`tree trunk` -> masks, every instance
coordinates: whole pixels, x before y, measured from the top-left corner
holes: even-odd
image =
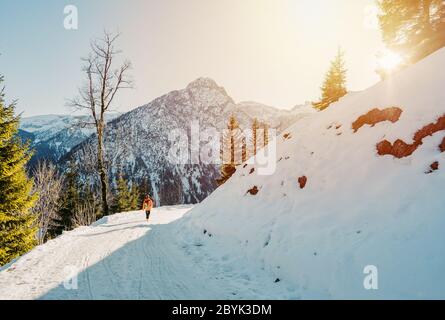
[[[432,35],[433,27],[432,29],[431,18],[431,10],[432,0],[423,0],[423,29],[424,35],[425,37],[429,37]]]
[[[234,165],[235,163],[235,146],[233,130],[231,132],[231,138],[230,142],[231,146],[230,145],[231,151],[231,164]]]
[[[105,216],[109,214],[109,208],[107,198],[107,192],[108,194],[107,185],[107,176],[104,163],[103,140],[103,123],[99,123],[98,133],[98,148],[97,152],[98,156],[98,168],[100,179],[101,187],[102,203],[102,207],[103,215]]]
[[[244,136],[242,139],[242,163],[246,162],[247,160],[247,144],[246,139]]]
[[[264,127],[263,137],[264,143],[264,147],[266,147],[268,145],[269,141],[268,131],[268,127],[266,124]]]
[[[256,155],[257,153],[257,139],[258,141],[257,132],[257,127],[256,122],[253,126],[253,146],[254,150],[253,151],[253,155]]]

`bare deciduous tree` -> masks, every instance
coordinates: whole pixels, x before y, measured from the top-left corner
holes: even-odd
[[[73,217],[73,223],[74,227],[84,226],[88,226],[95,222],[97,217],[96,216],[96,208],[94,202],[85,202],[83,203],[78,205],[76,209],[76,211]]]
[[[115,43],[120,34],[112,34],[105,31],[103,38],[91,41],[91,52],[88,58],[83,59],[84,63],[83,71],[86,75],[87,80],[84,86],[79,89],[79,96],[68,103],[76,109],[86,110],[92,115],[92,123],[88,123],[96,128],[97,144],[97,170],[100,180],[102,200],[102,207],[103,215],[108,215],[109,211],[109,207],[107,199],[108,190],[107,171],[105,160],[106,152],[104,142],[104,134],[106,122],[105,115],[111,108],[113,102],[118,92],[123,89],[132,87],[132,82],[127,75],[132,63],[125,61],[118,68],[114,68],[114,63],[117,57],[122,52],[115,48]]]
[[[63,182],[63,178],[59,175],[55,166],[51,162],[41,161],[37,165],[33,172],[34,182],[33,193],[38,193],[38,200],[32,210],[33,213],[38,217],[37,221],[39,230],[37,236],[39,245],[45,242],[48,229],[50,222],[56,215],[60,205],[59,197],[60,198]]]

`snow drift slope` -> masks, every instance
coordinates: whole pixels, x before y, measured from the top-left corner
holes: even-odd
[[[445,198],[443,194],[445,181],[445,154],[438,149],[445,136],[444,130],[425,138],[413,155],[399,159],[392,156],[379,156],[375,146],[384,139],[392,143],[398,139],[411,143],[416,132],[445,114],[445,50],[441,50],[415,65],[363,92],[347,96],[326,110],[303,119],[290,128],[286,137],[280,135],[277,153],[277,171],[268,177],[251,174],[252,166],[240,167],[232,178],[202,203],[189,212],[179,225],[184,241],[201,241],[203,250],[222,262],[242,264],[252,272],[263,269],[269,272],[271,281],[276,278],[296,289],[300,298],[397,298],[445,298],[445,257],[443,248],[445,241]],[[374,108],[383,109],[397,106],[403,111],[398,122],[384,121],[371,126],[365,124],[355,134],[351,124]],[[365,278],[364,267],[374,265],[378,270],[378,290],[365,290],[363,283]],[[307,185],[302,190],[297,180],[302,177],[307,177]],[[254,185],[260,190],[255,196],[247,193]],[[440,169],[434,172],[429,166],[436,162]]]

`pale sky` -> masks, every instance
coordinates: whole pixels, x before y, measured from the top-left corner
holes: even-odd
[[[0,0],[0,73],[5,76],[7,99],[19,99],[18,111],[24,111],[24,116],[53,113],[58,114],[71,113],[65,105],[66,99],[74,97],[82,79],[80,58],[89,54],[89,39],[101,35],[103,29],[119,30],[121,34],[119,45],[125,55],[133,64],[132,73],[136,87],[117,97],[118,111],[126,111],[147,103],[159,96],[176,89],[181,89],[198,77],[209,77],[225,88],[236,102],[250,100],[281,108],[289,108],[320,96],[320,86],[330,61],[335,55],[339,46],[345,50],[348,72],[348,86],[351,91],[363,90],[379,80],[374,71],[376,67],[376,54],[382,47],[380,32],[374,24],[373,11],[374,0],[121,0],[46,0],[38,1],[16,0]],[[64,30],[64,7],[70,4],[77,6],[79,17],[79,30]]]

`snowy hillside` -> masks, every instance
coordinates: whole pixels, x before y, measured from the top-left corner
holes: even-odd
[[[241,107],[236,104],[223,88],[210,78],[200,78],[189,84],[185,89],[174,91],[156,99],[148,104],[135,109],[110,122],[106,130],[106,147],[109,159],[114,171],[121,170],[133,183],[149,185],[149,191],[159,205],[168,205],[200,202],[216,189],[216,180],[219,176],[219,168],[216,164],[190,163],[172,163],[167,160],[170,148],[169,134],[175,130],[181,130],[190,143],[190,131],[193,123],[198,124],[200,132],[208,129],[215,128],[220,132],[227,126],[228,119],[232,114],[236,116],[242,128],[250,128],[253,119],[256,115],[252,116]],[[96,142],[92,138],[77,147],[62,160],[66,161],[73,157],[78,160],[80,169],[86,168],[85,155]],[[280,120],[278,115],[271,126],[282,130],[289,123],[295,122],[307,114],[290,114]],[[281,114],[279,110],[274,108],[268,108],[268,114]],[[111,171],[111,175],[116,177],[116,172]]]
[[[323,112],[316,113],[299,121],[280,136],[276,158],[277,166],[276,172],[269,176],[258,176],[254,165],[240,166],[232,178],[177,223],[177,232],[182,236],[184,243],[199,243],[195,250],[221,263],[222,268],[237,265],[253,274],[264,270],[270,274],[270,279],[294,289],[297,297],[304,298],[363,298],[368,299],[445,298],[445,258],[443,250],[445,239],[445,198],[443,194],[445,183],[445,95],[445,48],[366,91],[347,96]],[[365,278],[364,270],[365,266],[376,266],[378,271],[378,290],[365,290],[363,283]]]

